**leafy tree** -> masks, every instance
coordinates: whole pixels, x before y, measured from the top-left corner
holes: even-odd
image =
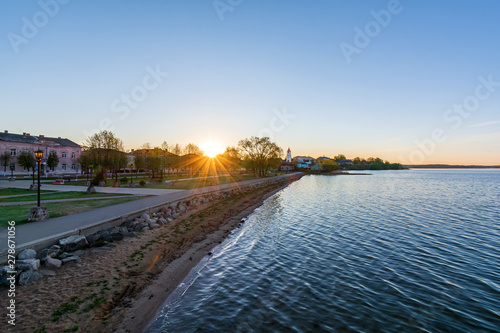
[[[35,184],[35,171],[37,163],[36,159],[31,151],[25,150],[17,157],[18,164],[29,170],[32,169],[33,180],[33,184]]]
[[[4,168],[4,174],[6,171],[6,169],[9,164],[11,157],[10,152],[8,151],[6,151],[0,155],[0,160],[1,164]]]
[[[137,170],[144,169],[146,166],[146,161],[144,156],[142,155],[135,155],[134,158],[134,164]]]
[[[141,147],[143,149],[151,149],[151,144],[148,142],[144,143]]]
[[[46,163],[48,168],[53,171],[57,166],[59,163],[59,157],[58,157],[56,152],[54,151],[50,151],[48,157],[47,156],[47,161]]]
[[[321,162],[322,169],[328,172],[340,169],[340,168],[336,162],[332,160],[325,160]]]
[[[223,169],[224,172],[228,172],[235,171],[241,167],[242,163],[240,150],[236,147],[227,146],[225,152],[217,156],[216,160],[217,164],[217,167]]]
[[[338,154],[338,155],[334,157],[334,159],[337,163],[340,160],[345,160],[347,159],[345,155],[343,154]]]
[[[283,149],[279,147],[276,143],[270,141],[270,137],[259,138],[253,136],[249,139],[240,140],[238,145],[242,153],[246,167],[254,171],[255,176],[262,177],[266,176],[269,170],[274,164],[275,159],[280,158],[283,154]]]

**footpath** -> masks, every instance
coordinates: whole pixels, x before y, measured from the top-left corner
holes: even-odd
[[[16,246],[16,253],[26,248],[36,248],[51,242],[52,240],[62,238],[74,234],[78,234],[83,230],[92,228],[96,230],[100,228],[104,229],[108,226],[109,222],[124,222],[131,216],[139,214],[157,206],[171,202],[185,199],[191,196],[250,185],[257,184],[261,182],[284,179],[301,173],[294,173],[278,176],[244,181],[237,183],[232,183],[188,190],[169,190],[169,194],[158,195],[120,204],[100,208],[88,211],[42,221],[24,224],[16,226],[14,239]],[[3,227],[0,231],[0,263],[5,263],[8,246],[8,229]]]

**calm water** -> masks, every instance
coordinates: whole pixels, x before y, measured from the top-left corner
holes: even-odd
[[[206,262],[177,290],[148,332],[445,332],[500,332],[500,170],[412,170],[375,172],[373,176],[306,176],[271,198]]]

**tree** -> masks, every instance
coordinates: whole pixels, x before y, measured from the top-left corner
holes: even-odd
[[[134,158],[134,163],[137,170],[144,169],[146,165],[145,157],[142,155],[135,155]]]
[[[54,151],[50,151],[48,157],[47,156],[47,161],[46,163],[48,168],[53,171],[57,166],[59,163],[59,159],[56,152]]]
[[[203,153],[200,148],[196,145],[192,143],[190,143],[185,147],[184,152],[187,155],[191,154],[198,155],[203,155]]]
[[[161,148],[166,152],[168,152],[170,147],[168,143],[167,143],[165,140],[162,144]]]
[[[222,166],[223,171],[235,171],[240,168],[242,163],[240,150],[236,147],[234,147],[228,146],[224,152],[224,153],[220,154],[217,159],[218,164],[220,163]]]
[[[183,150],[181,145],[177,144],[175,144],[175,145],[172,149],[172,153],[176,155],[181,155]]]
[[[244,160],[244,164],[249,168],[253,170],[255,176],[260,177],[266,176],[270,168],[273,166],[275,159],[280,158],[283,154],[283,149],[279,147],[276,143],[270,141],[270,137],[265,137],[261,138],[252,136],[250,139],[246,139],[239,141],[238,145],[242,152]]]
[[[338,155],[334,157],[334,159],[337,163],[340,160],[345,160],[347,159],[345,155],[343,154],[338,154]]]
[[[6,169],[9,164],[11,157],[11,156],[9,151],[6,151],[0,155],[0,160],[1,164],[4,168],[4,174],[6,173]]]
[[[89,163],[93,164],[96,169],[100,174],[99,178],[105,180],[106,170],[112,169],[116,172],[118,170],[120,157],[123,153],[123,144],[122,140],[116,137],[112,132],[104,130],[89,137],[85,142],[86,150],[83,154],[87,156]],[[98,173],[96,171],[96,178]]]
[[[35,184],[35,171],[37,163],[37,162],[31,151],[27,150],[25,150],[18,156],[17,160],[19,165],[20,165],[29,170],[32,169],[33,175],[33,184]]]
[[[141,147],[141,148],[146,149],[151,149],[151,144],[148,142],[144,143]]]
[[[332,171],[337,170],[340,168],[336,162],[332,160],[325,160],[321,162],[322,169],[328,172]]]

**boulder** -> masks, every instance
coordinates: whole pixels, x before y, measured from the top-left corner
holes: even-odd
[[[94,247],[97,242],[101,239],[101,235],[98,233],[91,235],[87,237],[87,241],[89,242],[89,246],[92,247]]]
[[[40,261],[41,260],[32,258],[33,259],[17,260],[16,263],[16,269],[19,271],[38,270],[40,266]]]
[[[43,277],[42,276],[40,273],[33,271],[25,271],[20,274],[19,279],[18,281],[19,285],[27,285]]]
[[[112,233],[111,236],[113,240],[122,240],[124,235],[118,231],[116,231]]]
[[[129,220],[124,223],[124,227],[129,228],[132,226],[133,222],[132,220]]]
[[[119,231],[123,236],[126,236],[128,233],[129,232],[127,227],[123,226],[125,227],[121,227],[120,226]]]
[[[132,232],[134,231],[128,233],[129,238],[130,237],[136,237],[136,235],[137,237],[136,232]]]
[[[53,258],[57,256],[58,255],[60,251],[59,246],[55,245],[53,247],[44,249],[39,252],[36,257],[38,259],[43,263],[49,258]],[[57,248],[54,247],[57,246]]]
[[[155,223],[151,223],[150,225],[149,223],[149,228],[153,229],[154,228],[158,227],[159,225]]]
[[[162,225],[163,225],[167,224],[167,220],[164,218],[162,217],[158,219],[158,223]]]
[[[106,241],[108,241],[112,239],[112,238],[109,232],[105,230],[98,232],[99,236],[100,234],[100,239]]]
[[[140,218],[146,221],[146,220],[150,219],[150,216],[148,214],[144,213],[145,214],[142,214]]]
[[[81,261],[80,257],[76,256],[69,256],[71,257],[67,257],[61,260],[62,263],[65,264],[73,263],[77,263],[81,262]]]
[[[37,253],[35,250],[31,249],[27,249],[23,250],[18,254],[17,259],[20,260],[28,259],[32,259],[36,258],[37,254]]]
[[[63,239],[59,240],[59,246],[60,244],[62,250],[65,251],[74,251],[78,249],[86,247],[89,245],[87,240],[85,236],[81,235],[74,235]]]
[[[46,268],[51,269],[57,269],[61,267],[62,263],[62,261],[54,258],[48,258],[46,262],[45,263]]]
[[[75,251],[71,253],[73,256],[77,256],[79,257],[84,256],[86,252],[83,250],[78,250],[76,251]]]
[[[85,193],[87,194],[91,194],[96,193],[96,192],[95,188],[91,185],[90,184],[85,186],[89,186],[88,187]]]
[[[0,269],[0,285],[9,285],[10,283],[7,279],[10,275],[8,272],[10,271],[10,267],[8,266],[1,266]]]

